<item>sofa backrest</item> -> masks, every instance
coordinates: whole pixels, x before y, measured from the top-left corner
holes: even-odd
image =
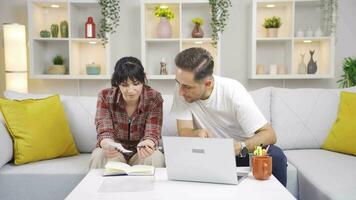
[[[283,149],[295,149],[316,148],[320,148],[328,135],[331,128],[336,119],[339,102],[339,96],[341,89],[292,89],[272,88],[271,99],[271,123],[277,135],[277,145]],[[356,92],[356,87],[344,89],[342,90],[346,91]]]

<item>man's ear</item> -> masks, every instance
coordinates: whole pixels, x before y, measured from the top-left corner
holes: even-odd
[[[212,85],[212,79],[206,79],[204,84],[205,84],[206,87],[211,87]]]

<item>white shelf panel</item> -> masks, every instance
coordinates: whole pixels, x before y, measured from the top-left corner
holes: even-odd
[[[36,41],[67,41],[70,39],[66,38],[43,38],[37,37],[33,39]]]
[[[295,36],[294,41],[299,42],[303,42],[307,40],[314,41],[328,41],[332,39],[332,37],[296,37]]]
[[[274,75],[273,75],[266,74],[262,75],[255,75],[251,78],[256,79],[324,79],[333,78],[333,76],[329,74],[293,74]]]
[[[289,41],[287,40],[291,41],[293,39],[290,37],[278,37],[276,38],[258,38],[255,40],[260,41]]]
[[[152,38],[148,38],[150,39],[146,39],[146,42],[150,43],[154,43],[167,42],[178,42],[181,40],[178,38],[170,38],[166,39]]]
[[[110,80],[111,78],[110,76],[100,75],[32,75],[31,78],[34,79],[68,79],[68,80],[73,79],[77,79],[94,80]]]
[[[148,75],[148,76],[147,78],[151,80],[175,80],[175,75]]]

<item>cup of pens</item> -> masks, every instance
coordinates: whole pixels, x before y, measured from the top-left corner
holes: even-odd
[[[269,146],[265,149],[262,148],[262,146],[263,145],[255,147],[255,149],[252,158],[252,172],[254,177],[258,180],[264,180],[269,179],[272,173],[272,157],[267,154]]]

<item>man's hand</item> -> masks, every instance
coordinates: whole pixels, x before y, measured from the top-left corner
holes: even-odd
[[[212,138],[212,134],[206,129],[198,129],[193,131],[195,132],[195,133],[197,137],[210,138]]]
[[[143,159],[146,158],[152,154],[155,150],[155,144],[152,140],[148,139],[147,139],[145,140],[144,140],[137,145],[137,150],[139,158],[139,159]]]
[[[112,159],[120,156],[119,152],[111,145],[109,144],[115,141],[111,140],[113,139],[109,139],[105,138],[107,139],[103,139],[100,143],[101,148],[104,150],[105,155],[108,159]]]
[[[236,156],[240,155],[241,151],[241,143],[238,141],[234,140],[234,146],[235,154]]]

